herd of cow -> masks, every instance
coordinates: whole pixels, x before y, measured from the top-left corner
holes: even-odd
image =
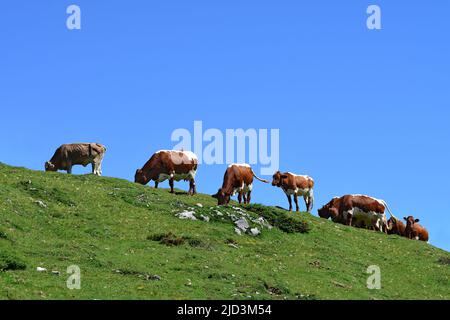
[[[419,220],[411,216],[404,218],[406,225],[394,216],[385,201],[363,195],[346,195],[342,197],[335,197],[318,211],[319,217],[339,223],[360,228],[366,228],[390,234],[395,234],[409,238],[428,242],[429,238],[427,230],[418,224]],[[155,182],[155,189],[163,181],[169,180],[170,190],[174,194],[174,181],[190,181],[189,195],[196,195],[196,186],[195,179],[198,167],[198,160],[196,155],[189,151],[162,150],[155,153],[142,168],[137,170],[135,174],[135,182],[144,185],[151,181]],[[74,165],[92,165],[92,173],[96,175],[102,175],[102,162],[107,147],[96,143],[79,143],[63,145],[57,149],[53,157],[45,165],[45,171],[53,171],[64,170],[70,174]],[[256,176],[249,164],[231,164],[227,169],[225,173],[222,186],[214,196],[218,201],[218,205],[228,205],[231,197],[237,194],[239,203],[250,204],[254,178],[265,183],[270,182]],[[312,211],[314,203],[314,181],[310,176],[298,175],[288,172],[282,173],[278,171],[273,176],[272,186],[281,188],[287,196],[289,204],[289,211],[292,211],[292,196],[299,212],[298,196],[303,197],[308,212]],[[391,216],[388,221],[385,213],[386,209]]]

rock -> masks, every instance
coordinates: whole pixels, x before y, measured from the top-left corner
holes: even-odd
[[[156,281],[161,281],[161,277],[157,275],[150,275],[152,276],[148,276],[147,279],[147,280]]]
[[[246,232],[246,230],[250,227],[249,224],[245,218],[240,218],[239,220],[235,221],[235,224],[241,231]]]
[[[201,208],[203,208],[203,205],[201,203],[197,203],[196,205]]]
[[[269,223],[268,223],[266,219],[262,217],[260,217],[254,220],[253,221],[253,222],[258,224],[262,227],[264,227],[270,230],[274,227]]]
[[[261,231],[257,228],[252,228],[250,231],[251,235],[256,236],[260,235],[261,233]]]
[[[213,212],[215,212],[217,216],[223,216],[223,215],[220,211],[216,210]]]
[[[203,215],[201,215],[201,217],[205,222],[209,222],[210,220],[211,219],[207,216]]]
[[[47,269],[46,268],[38,267],[36,269],[37,272],[47,272]]]
[[[181,219],[196,220],[198,219],[195,216],[195,212],[193,211],[185,211],[177,214],[176,215],[177,217]]]
[[[53,275],[58,276],[60,275],[60,272],[55,270],[51,272]]]
[[[40,200],[36,200],[34,203],[38,205],[42,208],[47,208],[47,206],[44,202]]]
[[[241,235],[242,235],[242,233],[240,229],[238,228],[236,228],[234,229],[236,234]]]
[[[240,249],[239,248],[236,244],[230,243],[227,245],[236,249]]]

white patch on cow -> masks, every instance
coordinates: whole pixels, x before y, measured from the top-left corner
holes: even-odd
[[[178,182],[178,181],[187,180],[194,180],[196,175],[196,171],[194,170],[192,170],[185,174],[176,174],[178,173],[172,174],[167,174],[161,173],[158,178],[158,182],[163,182],[173,177],[174,180]]]
[[[186,151],[168,150],[160,150],[156,152],[156,154],[165,153],[169,153],[171,157],[172,161],[173,161],[172,157],[175,155],[176,156],[180,153],[184,154],[183,155],[183,159],[187,160],[190,164],[193,160],[198,161],[196,154],[190,151]]]
[[[348,212],[344,212],[344,218],[347,219],[348,214],[352,214],[353,215],[353,219],[355,222],[355,224],[359,224],[360,222],[364,222],[365,226],[369,227],[372,226],[376,227],[378,230],[382,231],[383,227],[387,225],[387,220],[385,214],[383,213],[373,212],[375,211],[366,212],[358,207],[354,207],[353,209]]]
[[[230,168],[234,166],[237,166],[250,168],[252,167],[248,164],[244,163],[240,164],[235,163],[231,164],[227,167]]]
[[[351,196],[356,197],[366,197],[373,200],[378,202],[379,203],[384,206],[384,202],[385,204],[384,200],[378,199],[367,195],[359,194],[355,194]]]
[[[312,189],[306,188],[308,189],[304,189],[296,188],[295,190],[291,189],[282,190],[284,191],[286,195],[291,195],[306,196],[310,196],[312,192]]]
[[[301,177],[307,180],[313,180],[310,176],[306,175],[300,175],[289,172],[286,172],[289,174],[295,177]]]
[[[246,193],[251,192],[253,188],[253,184],[251,184],[247,185],[243,182],[242,186],[237,188],[233,189],[233,192],[231,196],[233,196],[242,192]]]

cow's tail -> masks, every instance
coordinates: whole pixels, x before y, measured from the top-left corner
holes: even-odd
[[[258,177],[253,171],[251,168],[251,171],[254,177],[258,180],[264,183],[269,183],[269,181]]]
[[[388,205],[386,202],[387,201],[381,200],[381,203],[385,206],[391,217],[392,217],[396,220],[398,220],[396,216],[393,214]]]

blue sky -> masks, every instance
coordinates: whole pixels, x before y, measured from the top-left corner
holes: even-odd
[[[313,176],[316,182],[316,209],[334,196],[355,193],[366,194],[385,199],[397,216],[415,215],[430,230],[432,244],[450,251],[449,165],[450,161],[450,50],[448,17],[450,9],[448,1],[289,1],[114,1],[98,0],[48,1],[5,1],[0,16],[0,103],[1,117],[0,162],[40,170],[61,143],[96,140],[109,146],[104,163],[104,175],[132,179],[136,168],[141,167],[155,150],[172,148],[171,133],[178,128],[192,129],[195,120],[201,120],[205,129],[270,128],[280,129],[280,169]],[[201,166],[198,175],[198,190],[204,193],[214,193],[220,185],[226,165]],[[254,202],[286,206],[286,199],[282,191],[256,182],[253,197]],[[380,5],[382,12],[382,30],[372,32],[366,28],[366,8],[371,4]],[[80,6],[82,13],[82,29],[71,31],[66,28],[66,8],[74,3]],[[76,173],[88,172],[77,168]]]

